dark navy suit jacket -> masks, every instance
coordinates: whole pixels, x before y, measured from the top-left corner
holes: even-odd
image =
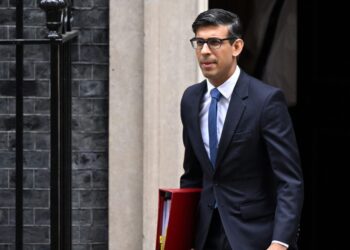
[[[195,245],[197,250],[201,250],[204,246],[215,202],[217,206],[228,240],[233,250],[264,250],[270,245],[272,240],[277,240],[291,245],[290,250],[294,247],[303,201],[303,180],[296,140],[283,93],[279,89],[263,83],[245,73],[242,70],[232,95],[219,144],[216,166],[212,166],[202,140],[199,118],[200,106],[204,94],[207,90],[206,81],[190,86],[184,93],[181,102],[181,117],[183,125],[183,139],[185,148],[184,165],[184,173],[181,177],[180,184],[182,188],[191,187],[201,187],[202,191],[198,209],[198,219]]]

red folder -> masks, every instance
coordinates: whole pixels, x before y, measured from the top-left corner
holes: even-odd
[[[197,188],[187,188],[185,189],[159,189],[158,223],[157,227],[156,250],[189,250],[193,248],[197,208],[200,196],[201,189]],[[165,225],[166,227],[166,234],[164,239],[162,232]],[[168,205],[169,209],[165,209]]]

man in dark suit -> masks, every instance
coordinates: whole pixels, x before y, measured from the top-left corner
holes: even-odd
[[[183,139],[185,148],[184,163],[184,173],[180,179],[181,188],[194,187],[201,187],[202,191],[198,209],[198,219],[195,244],[195,250],[275,250],[296,249],[297,231],[303,203],[303,180],[296,140],[283,93],[278,89],[251,77],[238,67],[237,60],[244,45],[239,17],[231,12],[219,9],[212,9],[199,14],[192,26],[195,36],[191,41],[203,74],[208,79],[190,87],[184,92],[181,103],[181,117],[183,125]]]

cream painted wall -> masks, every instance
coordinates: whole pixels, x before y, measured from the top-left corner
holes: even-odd
[[[142,249],[142,210],[143,188],[143,89],[143,76],[144,68],[143,56],[144,52],[143,41],[144,34],[143,25],[144,19],[143,0],[116,0],[110,2],[110,36],[109,105],[109,250],[135,250]]]
[[[190,45],[189,40],[193,35],[191,28],[191,24],[199,12],[207,8],[207,0],[115,0],[110,2],[110,83],[109,138],[109,250],[150,250],[154,249],[156,237],[155,232],[158,201],[158,188],[163,187],[178,187],[179,179],[182,172],[183,148],[181,137],[182,131],[180,117],[180,100],[183,92],[186,87],[196,82],[199,75],[193,50]]]
[[[197,68],[193,50],[190,45],[189,40],[193,36],[191,25],[198,13],[204,1],[173,0],[145,1],[145,39],[144,118],[144,187],[143,222],[144,240],[143,249],[154,249],[158,196],[158,187],[179,187],[179,178],[182,172],[183,151],[182,136],[182,130],[180,118],[180,102],[182,94],[186,87],[197,81]]]

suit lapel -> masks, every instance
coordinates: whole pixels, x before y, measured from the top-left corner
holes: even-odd
[[[199,84],[199,86],[197,90],[192,97],[193,104],[191,110],[190,114],[191,114],[190,120],[193,121],[193,130],[191,134],[192,136],[192,140],[194,143],[194,145],[197,145],[194,149],[200,157],[198,157],[198,158],[203,160],[202,164],[207,165],[209,169],[213,172],[214,170],[212,166],[208,155],[205,149],[203,140],[200,127],[200,121],[199,116],[201,104],[203,96],[207,90],[207,85],[206,81],[204,81]]]
[[[241,69],[241,73],[234,90],[233,91],[227,113],[225,120],[224,125],[221,136],[218,149],[218,153],[216,165],[218,167],[230,142],[244,113],[246,106],[244,101],[248,96],[248,89],[249,81],[247,76]]]

